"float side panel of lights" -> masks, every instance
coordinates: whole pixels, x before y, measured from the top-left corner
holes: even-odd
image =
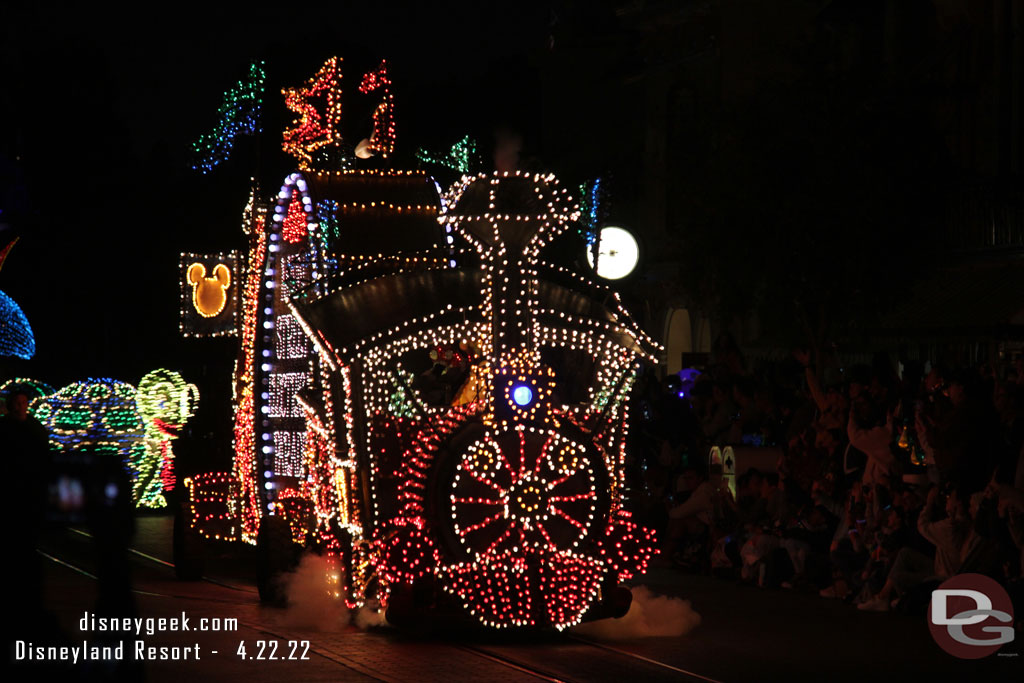
[[[276,511],[275,501],[283,486],[278,479],[303,481],[307,475],[306,417],[297,395],[312,383],[317,353],[307,338],[298,333],[299,326],[289,306],[289,298],[313,285],[320,276],[320,265],[311,244],[318,238],[319,227],[306,178],[298,172],[288,176],[278,193],[267,229],[266,252],[259,291],[254,342],[253,394],[255,438],[256,484],[263,507],[260,513]]]
[[[189,513],[193,528],[204,538],[217,541],[234,541],[242,539],[242,535],[238,515],[233,513],[235,504],[234,495],[238,482],[234,475],[222,472],[209,472],[185,478],[184,485],[189,491],[188,499]]]
[[[234,456],[232,478],[237,484],[238,505],[241,519],[237,531],[240,538],[249,543],[255,543],[262,512],[258,487],[260,459],[257,452],[256,412],[257,398],[257,341],[263,337],[259,326],[264,284],[267,237],[264,225],[266,212],[257,203],[254,188],[243,218],[243,230],[250,238],[246,276],[242,301],[242,326],[240,338],[240,349],[235,379]]]

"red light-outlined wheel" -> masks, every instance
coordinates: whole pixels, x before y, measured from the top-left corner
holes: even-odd
[[[450,508],[456,538],[463,549],[473,558],[498,555],[506,551],[517,553],[537,549],[554,552],[577,550],[591,532],[598,516],[599,494],[597,487],[597,464],[588,454],[586,447],[554,432],[518,425],[502,432],[490,432],[466,448],[456,468],[451,487]]]

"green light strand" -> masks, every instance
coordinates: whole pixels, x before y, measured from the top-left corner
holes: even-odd
[[[266,77],[262,62],[250,64],[248,75],[224,94],[222,103],[218,109],[219,121],[212,132],[202,135],[192,146],[196,159],[192,168],[205,174],[210,172],[216,166],[229,158],[233,148],[235,138],[240,135],[251,135],[260,131],[259,124]]]
[[[430,152],[424,148],[420,148],[416,153],[416,160],[423,164],[430,164],[443,166],[464,174],[469,173],[476,164],[477,158],[477,146],[475,140],[467,135],[453,145],[446,154],[437,154]]]

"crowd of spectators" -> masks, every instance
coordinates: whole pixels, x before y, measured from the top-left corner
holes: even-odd
[[[873,363],[844,368],[835,360],[797,351],[788,359],[748,373],[736,355],[705,369],[692,385],[673,375],[661,381],[652,373],[644,378],[637,394],[630,448],[629,475],[642,522],[658,530],[662,553],[685,571],[709,573],[766,587],[818,593],[824,598],[845,600],[864,610],[926,610],[931,590],[951,575],[970,572],[988,575],[1003,584],[1020,604],[1024,553],[1024,370],[1020,359],[998,365],[952,368],[909,362],[896,370],[882,354]],[[713,446],[729,447],[726,460],[709,461]]]

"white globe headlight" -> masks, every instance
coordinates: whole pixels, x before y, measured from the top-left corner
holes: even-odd
[[[596,272],[599,277],[612,280],[620,279],[630,274],[638,263],[639,255],[639,246],[633,235],[625,229],[620,227],[609,226],[601,229],[599,237],[598,252],[598,258]],[[589,266],[594,269],[594,257],[592,249],[588,246],[586,252],[586,256]]]

